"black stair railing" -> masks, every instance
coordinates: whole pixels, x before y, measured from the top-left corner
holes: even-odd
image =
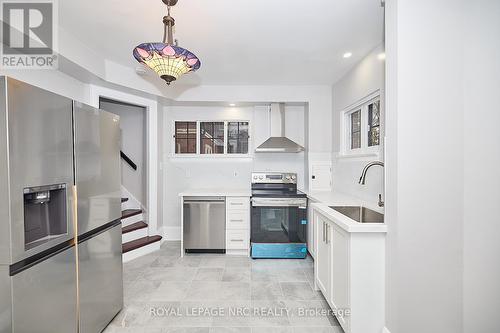
[[[120,151],[120,155],[123,160],[133,169],[136,171],[137,169],[137,165],[122,151]]]

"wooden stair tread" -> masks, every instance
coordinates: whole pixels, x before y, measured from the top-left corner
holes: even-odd
[[[140,209],[126,209],[122,211],[122,219],[123,219],[137,215],[138,215],[142,213],[142,210]]]
[[[148,236],[124,243],[122,246],[122,252],[125,253],[129,252],[147,245],[160,241],[162,237],[158,235],[154,235],[156,236]]]
[[[122,234],[124,234],[135,231],[140,229],[147,228],[148,226],[145,222],[141,221],[140,221],[124,227],[122,229]]]
[[[121,203],[127,202],[129,199],[130,198],[121,198]]]

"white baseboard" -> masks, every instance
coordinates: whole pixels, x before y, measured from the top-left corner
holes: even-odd
[[[384,327],[382,333],[390,333],[390,332],[387,327]]]
[[[180,226],[176,227],[173,227],[165,226],[161,228],[161,235],[163,236],[163,240],[166,241],[180,241],[181,239],[181,228]]]

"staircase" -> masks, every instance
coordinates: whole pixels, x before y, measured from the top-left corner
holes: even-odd
[[[160,235],[149,236],[148,231],[148,225],[143,220],[144,218],[142,209],[138,208],[130,207],[129,200],[128,198],[122,198],[122,244],[123,262],[127,262],[160,249],[160,242],[162,238]]]

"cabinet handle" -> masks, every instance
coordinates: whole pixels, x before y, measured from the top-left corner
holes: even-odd
[[[328,234],[330,227],[330,226],[327,222],[326,227],[326,237],[325,235],[326,240],[326,244],[329,244],[330,242],[330,240],[328,238]]]
[[[243,203],[231,203],[231,205],[234,205],[232,206],[237,205],[243,205]]]
[[[229,221],[234,222],[242,222],[245,220],[241,219],[232,219]]]
[[[325,242],[325,227],[326,225],[324,221],[323,220],[323,225],[322,229],[323,235],[323,242]]]
[[[231,239],[231,241],[236,242],[242,242],[245,240],[241,239]]]

